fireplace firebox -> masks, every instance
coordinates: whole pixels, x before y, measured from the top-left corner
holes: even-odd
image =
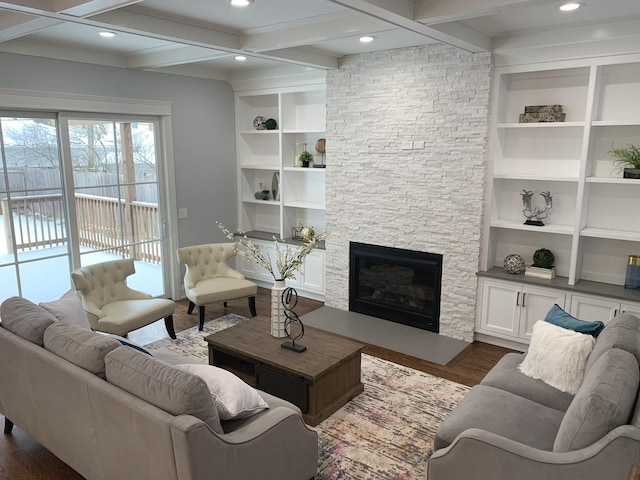
[[[439,324],[442,270],[442,255],[438,254],[352,242],[350,246],[349,297],[349,310],[439,333]]]

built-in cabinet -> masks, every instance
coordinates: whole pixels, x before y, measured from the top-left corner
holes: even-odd
[[[575,317],[587,321],[601,321],[607,324],[616,314],[626,312],[640,315],[640,291],[628,291],[629,299],[624,299],[587,293],[587,291],[598,291],[600,283],[584,281],[581,285],[583,289],[576,289],[565,284],[563,289],[563,278],[551,281],[527,278],[522,275],[516,275],[514,280],[509,280],[509,275],[494,269],[480,275],[476,324],[476,331],[480,339],[510,347],[524,349],[530,340],[533,326],[537,321],[542,320],[553,305],[557,304]]]
[[[567,287],[579,286],[581,282],[602,283],[608,293],[610,284],[623,289],[628,254],[640,254],[640,223],[636,220],[640,207],[640,180],[623,179],[622,169],[616,166],[608,152],[615,146],[640,145],[640,55],[622,56],[495,68],[485,220],[479,273],[502,267],[505,256],[515,253],[522,255],[528,266],[538,248],[548,248],[555,254],[558,283]],[[524,224],[522,194],[524,190],[536,192],[550,192],[553,198],[553,208],[541,227]],[[529,105],[561,105],[566,116],[563,122],[535,123],[519,123],[519,116]],[[594,319],[596,310],[576,299],[577,310]],[[491,299],[480,281],[478,301]],[[478,331],[493,331],[483,325],[479,311]],[[609,318],[609,306],[597,311]],[[622,302],[614,301],[613,310],[622,308]]]
[[[315,149],[318,140],[325,137],[326,111],[325,85],[311,85],[307,86],[236,93],[236,113],[238,188],[238,227],[265,249],[275,249],[273,243],[265,240],[275,236],[283,242],[293,243],[292,238],[293,227],[312,226],[319,233],[325,231],[325,168],[314,168],[314,164],[324,164],[324,156]],[[306,258],[299,275],[300,279],[295,285],[303,294],[322,299],[324,294],[324,249],[317,249]],[[273,284],[273,280],[267,271],[238,259],[239,267],[247,277]],[[308,169],[297,163],[297,157],[304,148],[314,156],[314,161]],[[276,129],[258,129],[253,125],[257,117],[276,120]],[[255,197],[260,190],[268,190],[267,198]]]

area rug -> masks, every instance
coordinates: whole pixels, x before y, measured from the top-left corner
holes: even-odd
[[[431,453],[435,433],[440,423],[462,399],[468,391],[468,387],[365,354],[362,354],[362,381],[365,386],[365,391],[315,428],[319,437],[319,462],[316,480],[370,479],[425,479],[427,461]],[[228,313],[221,318],[205,323],[204,330],[199,332],[196,327],[178,333],[177,340],[164,339],[146,346],[150,350],[164,347],[202,363],[208,362],[207,348],[203,337],[243,321],[244,317]]]

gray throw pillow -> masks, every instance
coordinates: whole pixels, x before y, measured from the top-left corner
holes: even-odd
[[[216,433],[223,433],[222,427],[207,385],[202,379],[191,373],[179,370],[150,356],[128,347],[121,346],[108,354],[106,358],[106,376],[108,381],[137,397],[175,416],[186,414],[191,415],[203,421]]]
[[[83,308],[82,304],[75,291],[70,290],[59,299],[48,302],[40,302],[40,306],[53,315],[58,321],[79,326],[87,330],[91,330],[91,326],[88,320],[87,315]]]
[[[640,381],[640,372],[635,356],[623,350],[613,349],[600,356],[586,375],[583,383],[566,412],[559,429],[553,447],[553,452],[565,452],[577,450],[589,446],[618,426],[629,423],[633,410]]]
[[[0,318],[2,321],[2,326],[13,333],[37,345],[43,346],[43,341],[44,333],[47,327],[56,321],[56,318],[41,307],[26,299],[21,297],[10,297],[4,301],[0,307]]]
[[[110,352],[121,345],[117,340],[103,336],[78,326],[56,321],[46,329],[44,335],[44,347],[69,362],[100,377],[105,379],[105,356]]]

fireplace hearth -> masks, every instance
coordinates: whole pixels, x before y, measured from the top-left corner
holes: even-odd
[[[349,293],[349,310],[439,333],[439,323],[442,269],[442,255],[438,254],[352,242],[350,246]]]

